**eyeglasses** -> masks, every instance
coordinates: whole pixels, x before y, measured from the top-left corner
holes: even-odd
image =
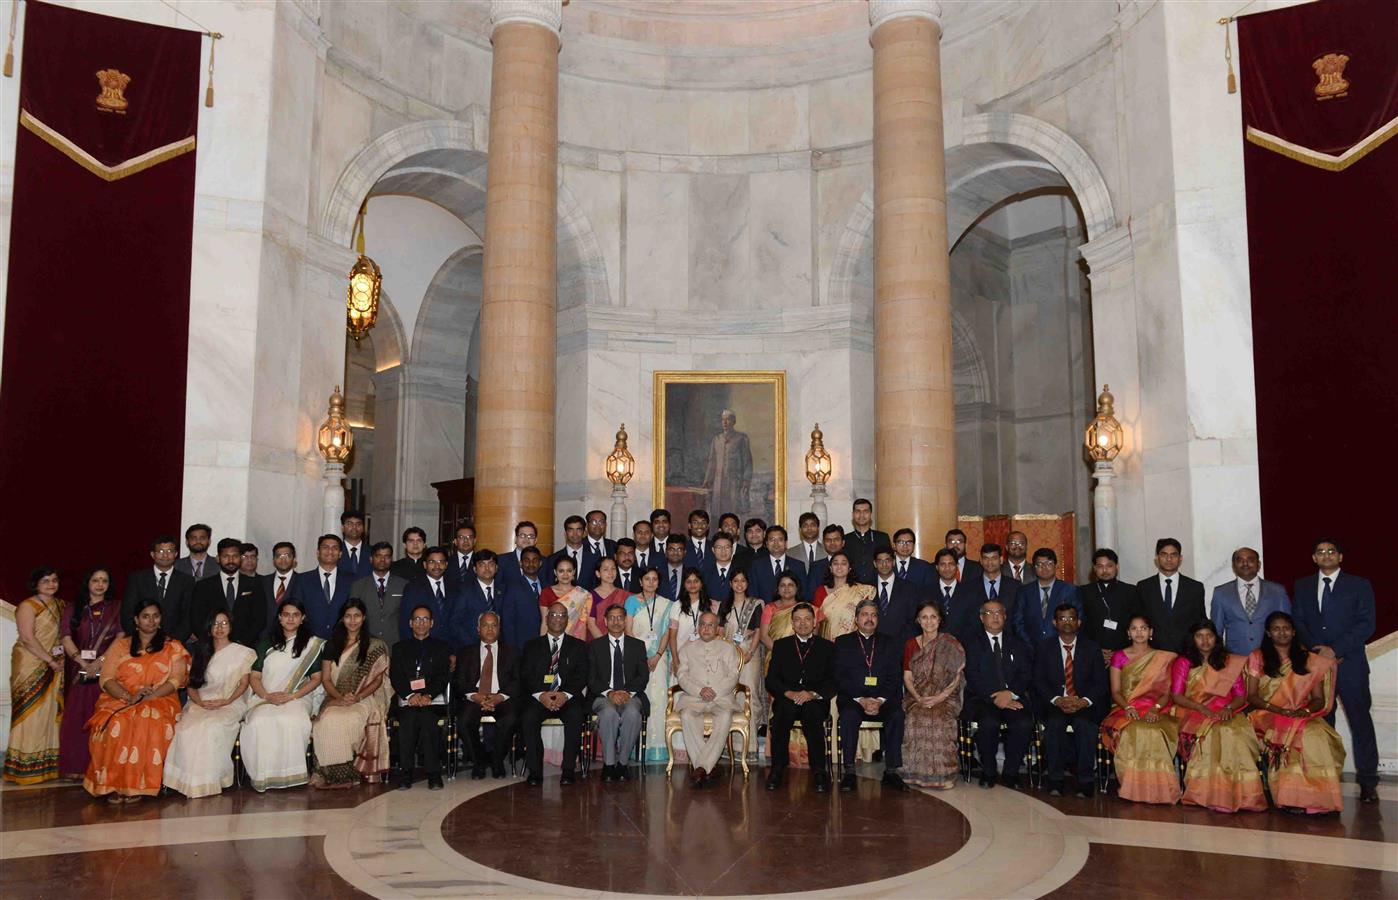
[[[911,539],[898,539],[893,542],[897,545],[912,545],[916,542]]]
[[[1038,560],[1033,563],[1036,568],[1041,567],[1056,567],[1056,563],[1050,560]]]
[[[1339,551],[1330,547],[1329,549],[1321,549],[1314,551],[1313,555],[1320,556],[1333,556],[1338,555]]]
[[[415,616],[410,619],[410,623],[420,624],[431,623],[433,619],[429,616]]]

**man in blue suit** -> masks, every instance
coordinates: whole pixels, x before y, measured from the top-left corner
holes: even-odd
[[[524,550],[536,546],[538,533],[537,527],[533,522],[526,520],[517,523],[514,530],[515,547],[512,551],[497,556],[498,576],[502,581],[512,582],[520,578],[522,570],[520,563]]]
[[[892,541],[894,553],[894,572],[896,577],[910,582],[916,587],[920,596],[932,593],[937,574],[930,563],[915,556],[916,536],[912,529],[903,528],[895,532]]]
[[[340,517],[342,533],[343,551],[338,567],[345,571],[351,584],[360,578],[367,576],[372,571],[370,547],[364,542],[365,525],[362,512],[355,510],[347,510]]]
[[[1080,601],[1073,585],[1056,579],[1058,561],[1052,548],[1039,548],[1031,555],[1036,578],[1021,586],[1017,592],[1013,618],[1013,630],[1032,651],[1044,641],[1056,634],[1052,611],[1065,602],[1081,613]]]
[[[808,583],[807,571],[804,560],[786,553],[788,534],[784,527],[775,525],[767,528],[765,535],[766,554],[757,554],[749,569],[750,585],[749,594],[765,601],[773,601],[778,576],[785,570],[792,571],[802,591],[806,591]]]
[[[574,515],[566,518],[564,523],[565,545],[546,559],[542,575],[545,585],[552,585],[554,581],[554,571],[557,561],[564,556],[570,557],[575,565],[575,584],[589,590],[596,586],[596,567],[602,556],[595,551],[592,543],[584,540],[586,523],[583,517]]]
[[[448,551],[441,547],[430,547],[423,555],[424,577],[410,583],[405,591],[400,608],[400,640],[409,640],[412,636],[410,617],[413,609],[424,606],[432,610],[433,620],[430,636],[447,643],[453,659],[463,644],[462,635],[467,632],[465,605],[461,602],[460,583],[446,578]]]
[[[1029,709],[1031,676],[1030,655],[1022,641],[1005,628],[1006,614],[1003,600],[987,600],[981,605],[980,628],[966,635],[965,689],[963,719],[977,722],[976,745],[982,768],[980,787],[991,788],[995,783],[1001,724],[1005,726],[1003,783],[1010,787],[1019,787],[1020,772],[1033,730],[1033,717]]]
[[[695,509],[688,515],[688,529],[689,533],[683,566],[701,569],[712,554],[712,540],[709,536],[710,518],[708,511],[703,509]]]
[[[1093,777],[1097,740],[1101,720],[1110,708],[1110,691],[1108,677],[1099,646],[1078,634],[1081,619],[1072,604],[1062,603],[1053,611],[1057,634],[1041,643],[1034,656],[1031,687],[1039,720],[1043,726],[1047,760],[1045,768],[1051,796],[1062,796],[1066,763],[1068,759],[1067,728],[1072,723],[1078,798],[1089,798],[1093,792]]]
[[[1301,639],[1312,651],[1337,660],[1336,695],[1345,712],[1350,727],[1356,774],[1362,803],[1378,803],[1378,750],[1371,712],[1370,671],[1364,647],[1374,632],[1376,620],[1375,598],[1372,586],[1367,579],[1341,571],[1342,549],[1335,540],[1323,539],[1314,543],[1312,558],[1319,572],[1297,581],[1293,594],[1296,626]],[[1333,707],[1327,719],[1333,725],[1335,713]]]
[[[1260,646],[1267,617],[1278,611],[1291,614],[1291,602],[1282,584],[1259,578],[1260,556],[1253,548],[1242,547],[1232,554],[1232,568],[1236,578],[1215,587],[1210,604],[1210,617],[1229,651],[1245,657]]]
[[[897,791],[906,792],[912,790],[896,771],[901,767],[904,726],[902,664],[903,642],[889,640],[879,630],[878,604],[871,599],[858,602],[855,612],[856,630],[836,638],[834,659],[840,759],[843,771],[838,790],[848,793],[856,788],[855,757],[861,723],[866,720],[882,722],[881,747],[885,763],[882,784]]]
[[[541,617],[537,598],[529,590],[521,588],[521,584],[508,582],[499,576],[496,554],[487,548],[474,551],[473,575],[461,582],[460,604],[463,609],[459,636],[463,646],[475,644],[480,640],[477,625],[480,616],[486,612],[494,612],[499,620],[499,641],[518,650],[528,640],[539,635],[541,628]]]
[[[721,532],[708,541],[712,552],[707,553],[700,572],[710,597],[721,602],[727,600],[731,595],[729,579],[737,569],[732,559],[734,546],[732,537]]]
[[[346,601],[350,595],[353,579],[338,567],[342,551],[342,540],[338,535],[326,534],[319,538],[317,544],[317,567],[298,574],[292,584],[292,592],[304,605],[308,622],[317,637],[328,639]]]
[[[687,541],[682,535],[672,534],[667,536],[664,546],[664,558],[659,562],[658,569],[660,575],[659,594],[671,600],[678,600],[683,590],[683,584]]]

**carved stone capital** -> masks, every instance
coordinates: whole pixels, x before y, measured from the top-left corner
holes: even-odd
[[[941,27],[942,21],[942,3],[938,0],[869,0],[869,19],[872,33],[881,25],[894,19],[909,16],[929,19]]]
[[[563,0],[491,0],[490,9],[490,25],[492,34],[502,24],[513,22],[525,22],[546,27],[557,35],[561,34]]]
[[[1079,250],[1089,269],[1089,277],[1102,274],[1132,258],[1134,248],[1130,230],[1125,226],[1118,226],[1079,246]]]

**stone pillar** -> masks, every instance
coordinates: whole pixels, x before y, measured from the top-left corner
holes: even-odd
[[[940,4],[931,0],[871,0],[869,8],[873,65],[875,456],[876,516],[881,529],[913,528],[930,547],[956,522],[955,438],[950,286],[940,65]]]
[[[562,12],[562,0],[493,0],[491,6],[493,51],[481,319],[481,349],[474,506],[479,540],[484,547],[511,548],[513,523],[524,518],[537,523],[540,547],[551,547],[554,534],[557,141],[558,121],[558,60]]]

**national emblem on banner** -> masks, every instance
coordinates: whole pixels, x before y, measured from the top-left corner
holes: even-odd
[[[125,115],[129,104],[124,95],[124,91],[131,81],[131,76],[113,68],[98,70],[95,74],[100,86],[100,92],[96,99],[97,111]]]
[[[1314,90],[1317,100],[1326,100],[1345,96],[1350,84],[1343,76],[1344,69],[1350,58],[1347,54],[1327,53],[1313,62],[1312,66],[1319,80]]]

